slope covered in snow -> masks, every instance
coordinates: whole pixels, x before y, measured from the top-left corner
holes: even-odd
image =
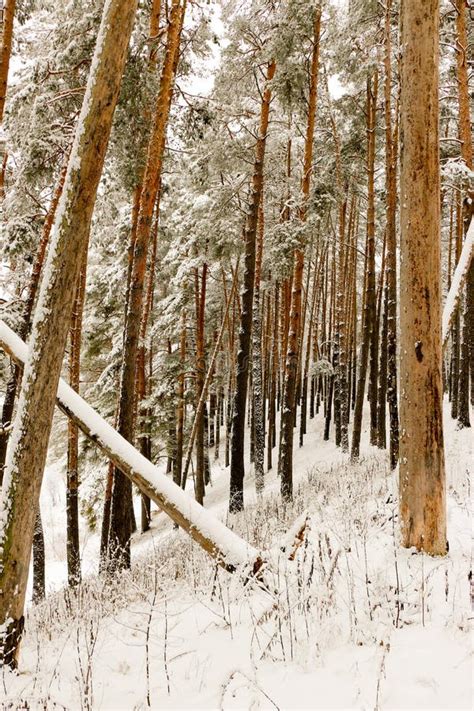
[[[446,418],[447,435],[449,556],[435,560],[397,547],[396,479],[387,469],[385,453],[370,448],[365,439],[362,461],[357,466],[348,464],[332,443],[322,442],[320,416],[312,422],[306,445],[296,453],[297,490],[294,503],[285,510],[280,503],[276,474],[268,474],[265,498],[257,506],[252,476],[247,477],[247,510],[228,522],[257,548],[268,551],[273,567],[272,590],[264,591],[222,571],[181,531],[175,531],[166,516],[156,512],[151,531],[134,542],[135,562],[131,572],[109,580],[89,575],[77,595],[59,590],[29,613],[21,675],[3,671],[4,703],[15,709],[26,703],[33,707],[79,709],[202,708],[243,708],[460,709],[472,707],[469,585],[470,553],[469,477],[472,459],[472,433],[468,430],[455,430],[450,419]],[[59,555],[63,514],[57,468],[48,470],[42,501],[49,546]],[[219,464],[213,468],[213,485],[205,503],[219,516],[225,516],[228,474]],[[298,547],[293,562],[279,547],[294,523],[306,511],[307,521],[303,544]],[[92,567],[95,545],[89,540],[86,569]],[[55,583],[64,562],[56,561]]]

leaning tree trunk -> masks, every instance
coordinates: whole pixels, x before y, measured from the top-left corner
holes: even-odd
[[[86,402],[60,378],[57,393],[57,404],[62,411],[77,424],[85,435],[104,452],[107,457],[124,472],[127,477],[178,525],[228,572],[234,572],[239,569],[245,581],[260,570],[263,561],[257,550],[191,498],[125,439]],[[24,363],[28,353],[27,345],[0,319],[0,347],[19,363]]]
[[[153,214],[158,193],[165,145],[166,131],[172,97],[185,1],[173,0],[168,31],[166,51],[162,70],[154,123],[149,141],[134,248],[132,269],[130,279],[130,294],[125,319],[119,402],[118,431],[129,441],[133,441],[137,354],[144,293],[144,280]],[[117,467],[114,472],[108,551],[111,562],[117,567],[130,567],[130,541],[132,530],[131,508],[130,504],[132,493],[130,482]]]
[[[438,85],[439,79],[439,0],[412,0],[401,5],[401,44],[403,51],[401,61],[401,226],[400,323],[401,350],[400,371],[401,398],[400,409],[400,517],[403,545],[443,556],[446,552],[445,467],[444,462],[441,321],[439,127]]]
[[[272,60],[268,65],[266,76],[267,85],[262,97],[259,132],[257,141],[252,182],[251,200],[244,232],[245,244],[245,255],[244,278],[237,359],[236,386],[234,400],[232,428],[229,510],[233,513],[242,510],[244,505],[243,486],[245,470],[244,457],[244,439],[250,351],[256,251],[256,240],[259,206],[262,192],[265,151],[270,109],[271,90],[268,84],[274,78],[276,66]]]
[[[71,316],[76,286],[87,241],[97,189],[101,174],[136,10],[136,0],[108,0],[105,5],[93,60],[69,163],[62,200],[59,208],[54,239],[49,252],[34,320],[18,409],[14,424],[11,447],[8,454],[0,507],[0,586],[2,593],[0,600],[0,661],[15,668],[24,622],[23,614],[34,526],[52,421],[55,399]]]

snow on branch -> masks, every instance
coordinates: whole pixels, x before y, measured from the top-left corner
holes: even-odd
[[[109,424],[76,392],[60,378],[57,396],[57,404],[66,415],[73,420],[86,436],[97,444],[111,461],[176,523],[182,528],[209,554],[223,567],[231,573],[241,566],[249,566],[251,574],[258,571],[262,562],[257,550],[246,542],[205,509],[162,473]],[[18,363],[23,364],[27,358],[28,346],[0,319],[0,346]]]
[[[450,328],[460,300],[464,283],[472,260],[474,256],[474,218],[472,218],[470,224],[463,246],[461,254],[454,274],[449,292],[444,307],[442,319],[442,339],[443,345],[445,345],[449,335]]]

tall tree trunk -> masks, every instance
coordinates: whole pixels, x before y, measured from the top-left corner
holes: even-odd
[[[469,289],[472,289],[472,274],[474,270],[474,262],[471,263],[466,282],[464,304],[461,333],[459,379],[458,410],[457,415],[459,428],[470,427],[469,398],[469,371],[470,349],[472,349],[472,304],[469,299]]]
[[[375,285],[375,261],[374,264],[374,281],[373,304],[369,303],[369,308],[371,312],[371,323],[369,353],[369,371],[368,392],[370,416],[370,441],[371,445],[377,445],[377,409],[378,375],[379,327],[379,317],[380,311],[377,307],[378,300]],[[369,181],[369,190],[371,194],[369,201],[371,212],[371,225],[373,229],[373,237],[375,241],[375,189],[374,185],[375,175],[376,127],[378,84],[378,72],[375,71],[368,92],[368,104],[370,101],[370,126],[368,123],[368,153],[370,153],[370,163],[368,163]],[[369,290],[368,295],[371,300],[373,294]]]
[[[32,599],[33,603],[39,603],[45,596],[45,543],[41,515],[39,505],[35,519],[33,539],[33,588]]]
[[[113,461],[108,461],[107,473],[105,483],[105,487],[103,505],[103,512],[101,528],[101,534],[99,558],[99,572],[102,573],[107,571],[108,561],[108,541],[110,525],[110,516],[113,484],[114,466]],[[115,427],[117,418],[115,416]]]
[[[0,12],[1,23],[0,24],[1,33],[0,48],[0,162],[1,166],[0,173],[0,206],[3,202],[5,197],[5,178],[8,159],[8,155],[5,144],[2,128],[7,89],[9,68],[12,46],[14,18],[15,12],[16,0],[3,0],[2,4],[3,8]]]
[[[78,500],[79,478],[78,466],[79,456],[79,432],[77,426],[70,420],[68,426],[67,473],[66,507],[67,541],[67,560],[68,584],[73,587],[81,581],[81,575],[79,533],[79,513]],[[70,332],[69,375],[69,383],[72,389],[79,393],[80,385],[80,358],[82,334],[82,324],[86,282],[87,262],[87,250],[85,250],[80,274],[77,286]]]
[[[133,258],[133,263],[130,281],[130,296],[125,319],[122,364],[121,369],[118,426],[118,431],[129,441],[133,441],[137,354],[144,293],[144,280],[153,215],[159,189],[168,118],[170,111],[183,17],[185,9],[185,0],[173,0],[167,37],[167,42],[158,95],[154,122],[148,145],[147,157],[142,189]],[[114,473],[108,551],[112,564],[117,567],[130,567],[130,539],[132,531],[131,503],[132,493],[130,481],[116,468]]]
[[[326,76],[326,91],[329,107],[329,118],[335,146],[336,178],[338,190],[338,234],[337,287],[335,295],[335,302],[334,347],[333,358],[335,370],[334,391],[334,417],[336,434],[335,439],[337,445],[341,447],[344,452],[348,450],[348,420],[347,397],[347,326],[345,322],[345,296],[346,276],[345,272],[346,252],[346,223],[348,194],[349,186],[343,175],[341,145],[339,133],[331,103]]]
[[[273,464],[272,459],[272,455],[276,440],[276,396],[278,373],[279,354],[278,351],[278,327],[279,305],[279,284],[277,281],[274,288],[273,309],[273,324],[271,358],[271,371],[269,375],[270,379],[268,415],[267,463],[267,471],[271,470]]]
[[[458,416],[459,392],[460,359],[461,335],[461,318],[459,304],[455,311],[452,327],[451,379],[451,417],[456,420]],[[456,212],[455,246],[455,256],[456,264],[458,263],[461,255],[463,234],[462,205],[462,198],[461,191],[457,190]]]
[[[471,405],[474,406],[474,259],[471,263],[467,276],[466,293],[466,309],[467,315],[465,315],[467,323],[467,341],[469,345],[470,380],[470,397]]]
[[[266,79],[267,84],[263,93],[261,107],[259,132],[257,140],[249,209],[244,232],[245,250],[244,278],[237,359],[236,386],[234,398],[231,447],[231,458],[229,511],[233,513],[242,510],[244,505],[243,486],[245,472],[244,455],[244,443],[246,406],[249,366],[255,269],[256,239],[259,207],[262,191],[265,152],[270,110],[271,92],[269,85],[274,76],[276,67],[275,62],[270,61],[267,68]]]
[[[324,441],[329,441],[331,418],[333,406],[336,375],[335,367],[336,365],[336,348],[334,331],[335,307],[336,283],[336,241],[334,240],[333,244],[331,266],[331,279],[329,303],[329,315],[328,332],[326,354],[328,361],[331,365],[331,372],[326,376],[325,419],[324,433],[323,437]]]
[[[440,254],[440,211],[438,71],[439,51],[439,0],[412,0],[401,5],[401,45],[403,49],[401,60],[401,227],[400,322],[401,351],[400,370],[401,389],[400,418],[400,519],[403,545],[435,555],[445,555],[447,546],[446,527],[445,476],[442,407],[443,398],[441,365],[442,357],[441,333]]]
[[[202,505],[204,500],[205,492],[205,416],[204,407],[199,407],[201,396],[203,392],[205,377],[205,341],[204,337],[205,309],[207,278],[207,264],[203,263],[200,285],[199,270],[196,268],[196,280],[195,284],[196,294],[196,369],[195,373],[196,431],[195,443],[196,451],[195,494],[196,500]]]
[[[262,369],[262,333],[260,299],[260,291],[263,251],[264,232],[265,228],[264,219],[263,194],[261,194],[259,209],[259,221],[257,233],[257,243],[255,267],[254,294],[252,324],[252,368],[253,400],[254,440],[254,465],[256,490],[259,495],[263,492],[264,484],[265,421],[263,403],[264,399]]]
[[[0,662],[15,667],[24,623],[23,613],[34,528],[59,376],[70,323],[75,290],[87,241],[97,188],[100,179],[136,9],[136,0],[108,0],[105,5],[94,56],[65,181],[64,196],[58,215],[54,240],[49,253],[34,320],[18,409],[13,428],[13,444],[8,455],[0,503],[0,587],[3,593],[0,599]]]
[[[149,62],[151,66],[155,66],[157,61],[158,49],[158,45],[157,41],[159,36],[161,9],[161,0],[153,0],[150,13],[149,30],[149,39],[150,43],[149,54]]]
[[[324,254],[318,258],[318,253],[317,253],[315,262],[310,313],[306,349],[303,369],[302,386],[302,393],[300,419],[300,425],[299,446],[302,447],[304,442],[304,436],[307,430],[307,411],[309,372],[311,354],[313,337],[313,329],[317,339],[319,300],[321,285],[321,268],[324,261]]]
[[[176,420],[177,424],[176,431],[176,457],[175,468],[173,474],[174,480],[177,485],[181,486],[183,454],[185,414],[185,376],[186,354],[186,310],[183,308],[181,316],[180,352],[180,372],[178,378],[177,401],[177,411]]]
[[[466,22],[466,5],[465,0],[456,0],[456,29],[457,33],[456,44],[459,115],[459,127],[458,131],[461,144],[461,156],[469,170],[473,170],[473,150],[471,126],[469,87],[468,74],[468,42]],[[470,272],[466,281],[465,294],[465,303],[460,336],[460,358],[459,379],[458,410],[457,414],[459,427],[470,427],[469,398],[469,377],[473,378],[474,364],[471,360],[474,346],[472,340],[472,331],[474,318],[473,307],[474,294],[472,292],[474,285],[472,274],[474,267],[471,263]],[[464,231],[467,231],[471,217],[472,208],[465,199],[463,205],[463,215]],[[474,201],[474,192],[469,197]]]
[[[466,22],[466,10],[467,4],[465,0],[455,0],[454,3],[456,7],[456,47],[458,90],[459,118],[458,126],[461,143],[461,155],[468,168],[472,170],[473,166],[473,147],[471,127],[470,102],[468,71],[468,42]]]
[[[13,29],[16,0],[4,0],[3,5],[1,29],[2,31],[0,53],[0,126],[2,125],[7,89],[7,85],[9,68],[13,36]],[[0,148],[0,159],[3,159]]]
[[[183,489],[186,487],[187,476],[191,460],[192,453],[201,422],[202,413],[205,413],[205,406],[210,383],[212,378],[217,357],[220,350],[225,329],[229,326],[229,321],[228,317],[231,304],[234,300],[237,286],[238,270],[238,259],[236,267],[233,273],[233,281],[231,291],[228,297],[226,289],[224,289],[226,301],[225,311],[210,360],[209,366],[201,387],[199,398],[196,403],[196,411],[189,439],[185,462],[182,476],[181,485]]]
[[[365,264],[365,286],[362,340],[360,352],[355,407],[354,411],[351,456],[352,460],[357,460],[360,452],[360,443],[362,427],[364,398],[370,349],[372,341],[372,334],[374,330],[376,305],[375,282],[375,126],[377,73],[373,77],[369,77],[367,81],[367,164],[368,186],[367,215],[366,253]]]
[[[383,311],[381,331],[380,357],[379,366],[378,410],[377,413],[377,444],[379,448],[386,449],[386,408],[387,386],[387,305],[388,299],[386,286],[383,290]]]
[[[386,0],[385,24],[384,83],[385,143],[386,189],[386,244],[387,248],[386,261],[387,315],[387,397],[389,408],[390,432],[390,458],[391,468],[394,469],[398,463],[399,447],[398,383],[397,364],[397,246],[396,223],[397,193],[398,130],[398,117],[399,109],[397,101],[395,124],[393,128],[391,94],[392,86],[391,25],[392,0]]]
[[[140,326],[139,345],[137,355],[137,375],[136,390],[137,410],[140,433],[140,451],[146,458],[151,459],[150,409],[144,406],[143,402],[148,393],[147,362],[149,354],[146,344],[148,325],[153,306],[157,249],[160,191],[159,187],[156,208],[156,214],[153,231],[151,254],[149,259],[146,292],[145,301]],[[141,499],[141,529],[143,533],[149,530],[151,519],[151,503],[148,497],[142,494]]]
[[[294,251],[293,280],[288,344],[286,354],[285,374],[282,411],[281,416],[280,447],[278,468],[281,479],[281,493],[283,498],[287,500],[291,499],[293,494],[293,445],[296,403],[296,395],[297,375],[300,346],[302,295],[304,264],[304,247],[300,246]],[[313,147],[316,113],[319,66],[321,15],[321,8],[317,7],[314,14],[313,43],[311,62],[308,112],[304,154],[303,173],[301,189],[302,195],[302,205],[299,212],[299,220],[305,223],[307,214],[307,204],[310,192],[313,158]]]

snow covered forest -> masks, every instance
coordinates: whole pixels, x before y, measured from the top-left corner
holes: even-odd
[[[474,4],[466,0],[1,0],[0,32],[0,708],[85,710],[194,709],[446,709],[472,709],[472,627],[473,615],[471,477],[474,466],[474,181],[472,120],[474,89]]]

